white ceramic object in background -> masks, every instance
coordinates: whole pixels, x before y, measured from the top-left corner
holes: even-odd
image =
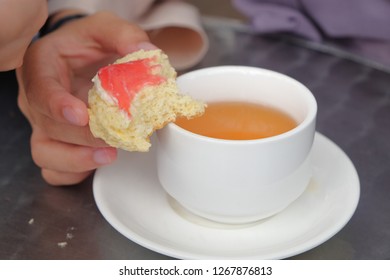
[[[147,31],[151,42],[163,50],[168,55],[170,62],[176,70],[183,70],[193,66],[200,62],[205,55],[209,47],[209,39],[201,23],[199,11],[191,5],[182,1],[164,1],[158,5],[154,5],[152,9],[137,22],[142,28]]]
[[[157,163],[158,177],[165,191],[181,205],[190,211],[200,216],[214,221],[226,223],[248,223],[274,215],[284,209],[301,195],[309,183],[312,173],[310,154],[314,138],[317,104],[312,94],[304,85],[285,75],[264,69],[242,66],[219,66],[194,71],[178,77],[178,85],[181,91],[205,102],[224,101],[244,101],[271,106],[286,112],[298,122],[298,126],[292,130],[276,136],[257,140],[224,140],[200,136],[185,130],[174,124],[170,124],[157,132]]]

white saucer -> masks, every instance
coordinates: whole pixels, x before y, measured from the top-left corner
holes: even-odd
[[[303,195],[281,213],[257,223],[243,226],[224,225],[211,222],[188,213],[168,197],[159,184],[156,173],[154,148],[148,153],[120,153],[118,160],[112,165],[101,168],[96,172],[93,185],[95,199],[99,209],[107,221],[124,236],[145,247],[165,255],[182,259],[283,259],[304,252],[326,241],[344,227],[354,213],[358,203],[360,191],[358,175],[351,161],[339,147],[323,135],[316,133],[313,150],[314,174],[312,181]]]

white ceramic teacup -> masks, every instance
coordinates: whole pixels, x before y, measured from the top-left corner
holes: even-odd
[[[298,123],[297,127],[280,135],[256,140],[225,140],[201,136],[185,130],[172,123],[157,132],[157,167],[159,180],[166,192],[186,209],[204,218],[223,223],[244,223],[253,222],[273,215],[283,210],[303,193],[308,184],[312,174],[310,154],[315,132],[315,122],[317,110],[317,104],[311,92],[299,82],[282,74],[259,68],[240,66],[221,66],[197,70],[178,77],[178,85],[181,91],[205,102],[224,101],[241,101],[264,104],[277,108],[293,117]]]

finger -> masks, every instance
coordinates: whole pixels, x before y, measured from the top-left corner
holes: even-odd
[[[18,104],[19,107],[22,112],[29,121],[35,130],[40,129],[46,136],[48,138],[55,140],[72,144],[94,147],[109,147],[104,141],[93,136],[88,125],[83,127],[60,123],[57,123],[53,120],[43,115],[30,112],[22,87],[19,87]]]
[[[42,168],[56,171],[76,173],[84,172],[96,169],[98,167],[109,164],[115,160],[117,156],[117,152],[115,148],[94,148],[69,144],[51,140],[52,139],[45,139],[36,132],[34,130],[31,140],[31,146],[32,158],[37,165]]]
[[[49,184],[55,186],[61,186],[78,184],[88,177],[94,171],[90,171],[78,173],[62,172],[51,170],[46,169],[42,169],[41,173],[44,180]]]
[[[86,104],[78,98],[72,95],[71,78],[71,74],[65,60],[59,57],[58,50],[54,44],[45,44],[44,37],[40,43],[39,41],[31,46],[26,54],[23,70],[23,84],[25,89],[27,102],[34,110],[58,122],[71,124],[81,126],[85,126],[88,122],[88,113]]]
[[[72,144],[83,146],[96,147],[106,147],[110,146],[101,139],[94,137],[91,131],[89,126],[79,127],[81,126],[74,126],[69,124],[57,123],[51,119],[44,116],[40,116],[40,119],[36,118],[35,122],[36,126],[35,130],[40,130],[42,134],[44,134],[46,138],[48,138],[62,142]]]
[[[17,100],[17,103],[20,110],[27,119],[31,122],[32,122],[31,116],[28,107],[27,102],[24,91],[23,86],[22,88],[20,84],[19,87]]]
[[[71,93],[64,89],[55,79],[48,77],[41,77],[41,81],[32,81],[29,85],[27,97],[28,102],[32,108],[36,110],[43,115],[59,123],[70,124],[78,126],[83,126],[87,125],[89,120],[87,107],[85,103],[71,94]]]
[[[29,111],[27,100],[25,95],[25,91],[24,89],[22,73],[21,68],[19,68],[15,70],[18,86],[18,92],[17,103],[19,108],[25,117],[31,122],[33,122],[32,117]]]
[[[100,12],[88,18],[101,27],[98,29],[90,29],[89,35],[95,39],[104,50],[116,53],[122,56],[140,49],[156,49],[156,47],[150,43],[148,36],[145,31],[144,31],[138,26],[120,18],[110,13],[104,12]]]

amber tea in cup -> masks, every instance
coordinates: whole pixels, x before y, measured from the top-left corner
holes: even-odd
[[[296,127],[297,123],[293,118],[286,113],[278,109],[260,104],[247,102],[212,102],[208,104],[205,112],[202,116],[191,119],[183,118],[176,119],[176,124],[184,129],[200,135],[214,138],[230,140],[250,140],[270,137],[284,133]]]

